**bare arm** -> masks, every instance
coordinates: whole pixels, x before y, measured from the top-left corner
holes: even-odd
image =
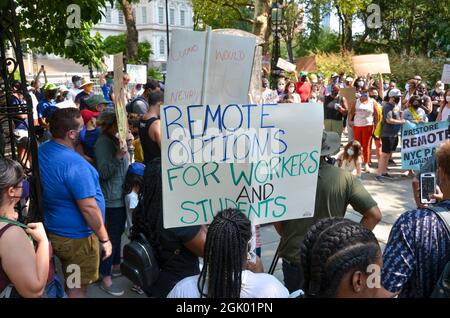
[[[104,222],[101,211],[94,197],[82,199],[76,201],[81,213],[89,227],[90,227],[101,241],[105,241],[109,240],[108,234],[104,225]]]
[[[348,112],[348,105],[347,101],[345,97],[342,97],[342,107],[341,104],[337,110],[343,115],[347,114]]]
[[[206,226],[202,225],[199,231],[195,237],[193,239],[188,242],[184,243],[184,246],[197,256],[199,257],[203,257],[206,238],[207,230]]]
[[[353,127],[353,119],[355,112],[355,103],[352,103],[350,106],[348,113],[348,121],[349,127]]]
[[[44,238],[38,242],[36,253],[31,242],[28,238],[24,230],[18,227],[12,227],[5,232],[2,238],[0,246],[1,265],[6,274],[20,295],[27,298],[34,298],[42,296],[47,280],[48,276],[50,256],[49,253],[49,244],[44,231]]]
[[[378,90],[378,91],[380,98],[383,98],[384,96],[384,91],[383,78],[381,73],[379,73]]]
[[[380,222],[382,217],[381,212],[377,205],[364,212],[363,214],[363,218],[362,218],[360,223],[367,228],[371,230],[373,230],[378,223]]]

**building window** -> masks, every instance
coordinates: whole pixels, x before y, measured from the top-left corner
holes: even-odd
[[[105,10],[105,19],[106,23],[111,23],[112,19],[111,10],[111,8],[107,7]]]
[[[181,26],[185,26],[185,12],[186,11],[182,10],[180,12],[180,22]]]
[[[170,8],[172,9],[169,10],[170,18],[170,25],[174,25],[175,23],[175,9]]]
[[[162,7],[158,7],[158,16],[159,24],[164,24],[164,8]]]
[[[124,19],[123,12],[119,10],[118,13],[118,23],[120,24],[124,24]]]
[[[159,43],[159,51],[160,55],[163,55],[161,56],[165,55],[165,43],[164,39],[161,39]]]
[[[142,22],[143,24],[147,24],[147,9],[144,5],[144,7],[142,7]]]

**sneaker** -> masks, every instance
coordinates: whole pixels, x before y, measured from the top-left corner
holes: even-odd
[[[133,291],[140,295],[143,295],[144,293],[144,292],[139,286],[135,285],[134,284],[131,288],[131,291]]]
[[[109,294],[113,296],[117,296],[118,297],[124,295],[124,290],[119,287],[115,284],[113,282],[110,286],[106,286],[102,281],[100,284],[100,288]]]
[[[117,269],[113,269],[111,275],[113,278],[119,277],[122,276],[121,270],[119,269],[115,270]]]
[[[386,182],[384,181],[382,176],[375,176],[375,178],[378,182],[382,183]]]

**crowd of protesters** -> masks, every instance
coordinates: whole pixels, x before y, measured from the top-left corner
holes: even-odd
[[[219,211],[210,225],[165,229],[163,224],[160,111],[164,101],[164,85],[152,79],[140,86],[125,90],[126,108],[129,118],[129,132],[125,141],[118,137],[118,123],[114,109],[113,73],[100,75],[101,95],[93,94],[93,81],[74,75],[71,88],[46,82],[42,88],[37,80],[30,84],[29,92],[34,104],[36,130],[40,132],[38,154],[43,196],[43,223],[19,224],[15,206],[23,196],[24,171],[21,165],[9,159],[0,159],[0,297],[87,297],[87,287],[95,282],[109,295],[122,296],[125,291],[113,279],[121,274],[122,237],[125,232],[132,241],[142,234],[157,251],[159,274],[152,286],[133,285],[132,290],[150,297],[187,298],[388,297],[429,297],[434,294],[450,259],[450,233],[436,213],[422,204],[415,210],[401,215],[393,227],[386,247],[383,253],[373,232],[382,216],[379,206],[360,181],[363,172],[371,172],[373,141],[377,150],[378,168],[375,179],[383,183],[390,178],[387,168],[398,145],[400,126],[406,122],[446,121],[450,119],[450,91],[439,81],[431,92],[419,76],[409,81],[403,94],[393,81],[384,81],[380,73],[377,80],[370,75],[354,79],[344,74],[332,74],[328,81],[323,76],[302,72],[291,79],[285,75],[279,78],[275,90],[270,90],[268,79],[263,79],[263,103],[317,103],[324,108],[324,127],[314,217],[280,222],[273,224],[281,238],[278,252],[282,260],[284,285],[272,275],[264,273],[259,256],[253,257],[252,242],[260,236],[260,228],[253,226],[248,218],[238,210]],[[436,206],[447,211],[450,207],[450,141],[439,146],[433,159],[438,185],[434,197],[438,202]],[[19,115],[14,120],[14,133],[20,151],[26,152],[28,124],[25,116]],[[11,104],[23,102],[25,97],[16,81],[13,85]],[[359,224],[343,218],[349,205],[363,217]],[[70,284],[71,267],[75,264],[80,268],[81,280],[79,285]],[[371,265],[380,268],[379,287],[369,283]],[[355,87],[354,102],[341,95],[340,89]],[[64,282],[59,282],[54,263],[55,256],[61,264]],[[348,136],[348,143],[338,155],[344,133]],[[130,77],[124,73],[122,86],[128,89]]]

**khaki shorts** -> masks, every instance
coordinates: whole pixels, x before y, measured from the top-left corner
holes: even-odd
[[[99,279],[100,250],[98,238],[94,234],[86,238],[78,239],[67,238],[48,233],[48,237],[51,242],[54,253],[59,259],[61,263],[66,285],[74,282],[78,279],[74,275],[77,271],[73,265],[78,265],[80,270],[80,275],[79,279],[82,286],[85,286],[95,282]],[[72,265],[68,272],[67,270],[70,265]],[[66,287],[71,288],[71,285]]]

